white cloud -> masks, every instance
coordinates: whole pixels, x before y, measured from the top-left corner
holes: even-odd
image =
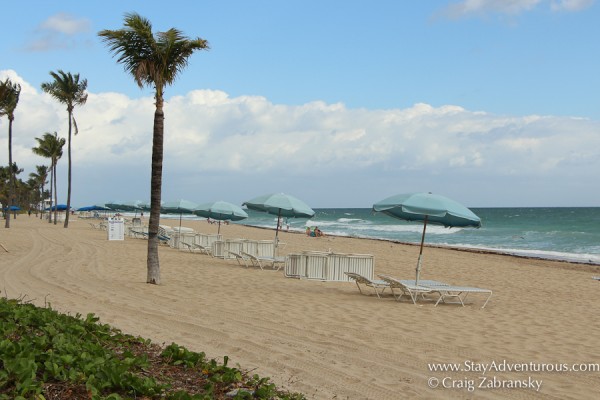
[[[60,13],[49,17],[38,26],[35,36],[30,40],[26,46],[26,50],[35,52],[71,48],[80,45],[78,37],[91,31],[91,21],[84,18],[78,18],[69,14],[64,13]]]
[[[595,0],[553,0],[551,4],[551,9],[554,11],[560,11],[577,12],[589,7],[593,4]]]
[[[89,31],[92,23],[87,19],[75,17],[66,13],[60,13],[49,17],[49,18],[40,24],[40,29],[42,30],[58,32],[68,35],[72,35]]]
[[[532,10],[544,3],[548,4],[552,11],[566,11],[573,12],[580,11],[591,6],[595,0],[464,0],[450,4],[443,8],[439,14],[450,19],[458,19],[473,16],[484,16],[492,14],[499,14],[511,16],[515,16]]]
[[[366,197],[376,199],[400,191],[437,189],[470,190],[478,181],[488,185],[509,176],[513,179],[562,180],[579,180],[583,186],[595,179],[594,172],[600,170],[600,122],[579,118],[540,116],[510,117],[470,111],[457,106],[434,107],[420,103],[405,109],[378,110],[348,109],[342,104],[328,104],[317,101],[298,106],[275,104],[260,96],[230,97],[222,91],[198,90],[167,100],[165,107],[164,177],[164,197],[208,201],[219,197],[233,201],[270,191],[312,193],[315,206],[344,204],[338,195],[360,207]],[[115,199],[148,198],[154,107],[152,97],[133,99],[119,93],[91,93],[85,106],[74,109],[80,132],[73,140],[74,171],[77,187],[74,192],[75,205]],[[0,80],[8,76],[25,86],[15,115],[13,147],[16,163],[25,170],[24,177],[44,160],[32,154],[35,138],[54,130],[65,138],[67,131],[67,116],[63,105],[32,88],[12,71],[0,71]],[[6,149],[6,123],[0,122],[0,148]],[[600,198],[599,192],[591,187],[586,194],[591,199]],[[484,190],[477,193],[483,205],[491,192]],[[381,195],[371,194],[368,188],[377,184]],[[510,192],[512,186],[502,187],[499,182],[497,190]],[[6,164],[6,153],[1,152],[0,164]],[[526,198],[534,193],[520,193]]]

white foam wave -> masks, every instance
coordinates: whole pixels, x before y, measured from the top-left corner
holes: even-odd
[[[337,222],[342,223],[357,223],[355,222],[362,223],[368,223],[370,222],[359,218],[339,218],[337,221]]]
[[[587,263],[600,264],[600,255],[596,254],[582,253],[574,253],[554,251],[536,250],[509,248],[499,248],[483,246],[460,244],[443,244],[450,247],[455,247],[469,249],[477,249],[494,252],[519,256],[546,259],[574,262]]]

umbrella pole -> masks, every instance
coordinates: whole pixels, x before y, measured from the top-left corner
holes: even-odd
[[[218,224],[218,234],[220,234],[221,219],[220,221],[219,219]]]
[[[416,278],[415,285],[418,285],[420,274],[421,265],[424,242],[425,235],[426,231],[428,217],[426,214],[424,221],[424,225],[422,235],[418,260],[416,270]]]
[[[276,231],[274,249],[274,253],[273,255],[274,259],[275,259],[277,255],[278,241],[279,222],[281,217],[281,208],[279,208],[278,211],[278,217],[276,225]]]

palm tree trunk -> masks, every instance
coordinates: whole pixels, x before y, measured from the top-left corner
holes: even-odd
[[[71,148],[72,126],[72,112],[73,111],[69,110],[69,118],[68,141],[68,177],[67,206],[65,219],[64,224],[64,228],[68,228],[69,220],[70,209],[71,195],[72,166],[71,153]]]
[[[52,221],[52,210],[51,205],[52,207],[53,194],[53,190],[54,170],[54,160],[51,161],[50,174],[50,207],[48,215],[48,220],[50,224]]]
[[[163,149],[164,127],[164,121],[163,102],[161,97],[157,96],[153,128],[153,143],[152,154],[151,177],[151,207],[148,231],[149,235],[148,242],[147,265],[147,283],[156,284],[160,284],[160,270],[158,252],[158,233],[160,218],[162,179]]]
[[[39,198],[41,203],[41,208],[38,203],[38,208],[40,208],[40,215],[40,219],[43,220],[43,208],[44,202],[43,204],[44,186],[44,182],[42,182],[41,186],[41,190]],[[37,217],[37,214],[36,215]]]
[[[8,170],[9,174],[9,182],[8,201],[6,217],[5,222],[5,228],[10,228],[10,206],[13,205],[14,199],[14,173],[12,159],[12,120],[10,117],[9,120],[8,147],[9,161],[9,166]]]
[[[57,225],[57,178],[57,167],[55,162],[54,169],[54,225]]]

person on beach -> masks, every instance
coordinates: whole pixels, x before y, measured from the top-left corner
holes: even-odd
[[[310,226],[309,228],[307,225],[306,230],[305,232],[307,236],[311,236],[311,231]]]
[[[315,237],[320,237],[324,236],[323,232],[317,227],[315,227],[314,233]]]

